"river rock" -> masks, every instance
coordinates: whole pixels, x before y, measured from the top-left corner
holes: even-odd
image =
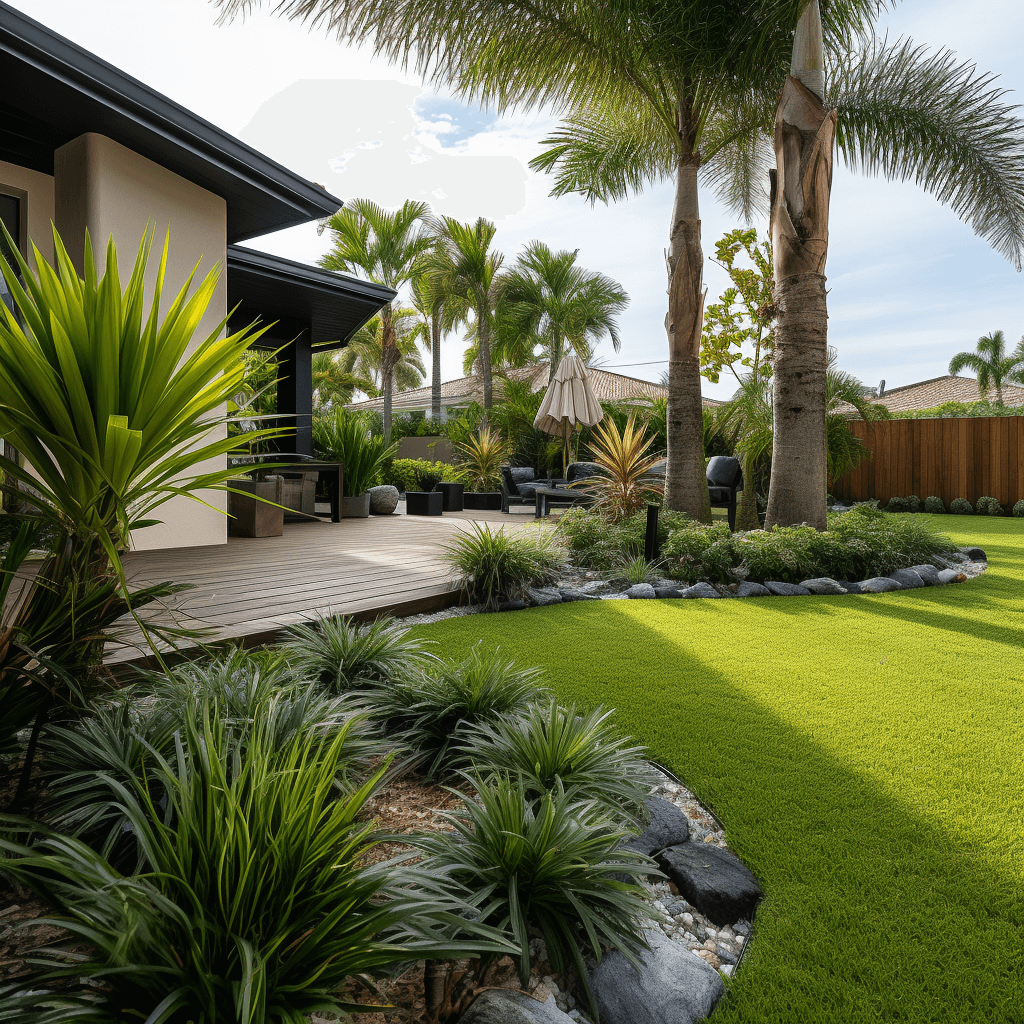
[[[377,515],[393,514],[399,501],[399,492],[397,488],[391,485],[380,485],[367,489],[370,496],[370,513]]]
[[[890,574],[890,578],[895,580],[905,589],[914,589],[924,587],[926,584],[922,577],[914,569],[898,569]]]
[[[863,593],[882,593],[899,590],[903,589],[901,584],[896,580],[889,577],[876,577],[861,582],[860,585]]]
[[[940,571],[934,566],[929,564],[914,565],[910,568],[919,575],[927,586],[935,586],[939,585],[938,572]]]
[[[537,606],[546,606],[562,602],[562,595],[556,590],[548,588],[526,588],[526,594],[530,604]]]
[[[657,595],[654,587],[648,583],[639,583],[628,588],[625,592],[626,596],[631,599],[654,599]]]
[[[592,594],[585,593],[581,590],[569,588],[559,588],[559,593],[563,602],[588,601],[598,600],[599,598]]]
[[[859,594],[864,592],[860,583],[845,581],[836,581],[844,590],[847,594]]]
[[[503,612],[526,609],[527,603],[524,599],[515,598],[504,601],[498,603],[497,610]]]
[[[676,846],[688,841],[690,834],[690,823],[684,812],[677,806],[664,798],[653,796],[647,800],[648,823],[640,835],[627,841],[629,848],[649,856],[667,847]]]
[[[741,598],[770,596],[770,591],[764,586],[758,583],[750,581],[742,581],[737,588],[737,596]]]
[[[590,982],[601,1021],[605,1024],[692,1024],[707,1017],[724,991],[723,982],[716,971],[682,945],[667,938],[660,929],[650,929],[644,935],[651,949],[639,952],[639,971],[617,950],[604,956],[591,975]]]
[[[750,916],[763,893],[755,877],[737,857],[728,850],[708,844],[690,842],[665,849],[657,858],[660,867],[688,901],[716,925],[729,924]]]
[[[700,582],[687,588],[680,593],[680,597],[691,598],[719,598],[722,596],[715,587],[706,582]]]
[[[987,555],[985,551],[978,547],[967,547],[963,552],[968,560],[980,562],[987,562]]]
[[[815,578],[808,580],[802,581],[799,585],[813,594],[824,595],[840,595],[848,593],[837,581],[830,578]]]
[[[460,1024],[575,1024],[572,1018],[557,1007],[554,998],[542,1002],[519,990],[490,989],[478,996],[460,1019]]]
[[[958,569],[952,568],[948,568],[939,571],[938,576],[940,585],[946,585],[965,581],[968,577]]]
[[[669,584],[663,585],[654,585],[655,594],[658,599],[668,599],[680,597],[680,590],[678,586]]]
[[[800,585],[777,581],[766,581],[764,585],[773,596],[808,596],[812,592],[804,586]]]

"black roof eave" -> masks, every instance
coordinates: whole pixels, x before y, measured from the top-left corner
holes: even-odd
[[[330,215],[340,207],[341,201],[310,181],[280,165],[219,128],[32,19],[0,1],[0,68],[5,85],[1,98],[6,106],[17,108],[46,129],[38,140],[23,140],[27,149],[41,152],[91,131],[104,135],[222,197],[228,204],[228,241],[239,241]]]

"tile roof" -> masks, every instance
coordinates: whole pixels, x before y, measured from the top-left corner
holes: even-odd
[[[982,401],[986,396],[981,395],[976,378],[946,375],[887,390],[881,399],[869,399],[887,407],[891,413],[927,409],[950,402],[967,403]],[[1024,387],[1007,384],[1002,388],[1004,404],[1008,406],[1024,406]],[[846,414],[854,412],[853,407],[843,402],[836,411]],[[993,388],[987,396],[990,400],[995,401],[995,392]]]

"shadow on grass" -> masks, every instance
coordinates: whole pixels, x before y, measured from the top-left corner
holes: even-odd
[[[716,668],[713,629],[724,609],[710,601],[697,622],[685,602],[643,613],[608,602],[455,620],[422,630],[425,636],[443,632],[446,654],[454,655],[480,638],[527,663],[543,665],[561,701],[616,707],[619,725],[649,747],[653,756],[672,767],[725,822],[731,844],[757,874],[767,892],[750,955],[714,1019],[737,1024],[813,1022],[1017,1022],[1024,1000],[1021,957],[1024,908],[1019,851],[992,848],[991,835],[979,834],[975,843],[960,840],[973,815],[954,785],[940,794],[918,785],[906,767],[886,752],[903,739],[881,714],[874,771],[854,770],[794,721],[792,699],[802,697],[799,680],[777,686],[757,672],[735,683]],[[840,748],[844,740],[843,694],[838,688],[829,711]],[[928,624],[929,610],[895,613],[880,606],[877,613]],[[950,772],[955,775],[956,737],[949,741]],[[798,614],[811,612],[809,599],[790,599],[804,606]],[[1019,820],[1009,828],[1021,842]],[[882,711],[889,694],[876,695]],[[776,711],[785,706],[789,722]]]

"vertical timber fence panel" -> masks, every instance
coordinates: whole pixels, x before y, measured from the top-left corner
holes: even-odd
[[[871,451],[872,457],[833,484],[832,493],[842,501],[878,500],[884,505],[892,497],[905,497],[913,493],[922,499],[935,494],[947,504],[961,496],[973,504],[984,494],[995,498],[1007,509],[1024,496],[1024,416],[875,421],[869,424],[856,419],[849,424],[852,431]]]

